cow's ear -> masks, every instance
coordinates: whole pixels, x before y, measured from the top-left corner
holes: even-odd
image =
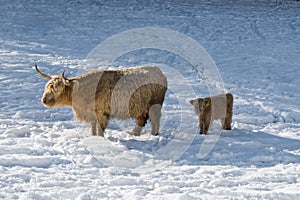
[[[70,84],[71,81],[67,79],[65,81],[66,84]]]
[[[68,86],[71,84],[72,80],[73,79],[66,78],[64,75],[65,71],[63,71],[61,76],[62,76],[64,84]]]
[[[72,81],[68,79],[62,79],[64,84],[67,86],[71,86],[70,85]]]

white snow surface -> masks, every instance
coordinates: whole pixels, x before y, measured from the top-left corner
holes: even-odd
[[[0,199],[179,199],[183,200],[196,199],[300,199],[300,24],[300,1],[161,1],[155,0],[145,1],[61,0],[45,1],[1,0],[0,5],[0,192]],[[134,137],[127,133],[135,125],[132,120],[121,122],[111,120],[103,138],[91,137],[88,125],[76,121],[70,108],[45,108],[40,101],[46,81],[36,74],[33,66],[36,61],[43,72],[50,74],[60,74],[64,69],[67,77],[80,75],[84,70],[84,60],[91,50],[104,40],[123,31],[144,27],[157,27],[175,30],[192,38],[204,47],[216,64],[223,80],[226,90],[235,96],[234,106],[233,131],[223,131],[213,149],[205,157],[199,158],[199,150],[205,139],[216,136],[212,135],[198,135],[198,129],[191,133],[177,131],[183,118],[188,118],[191,125],[198,122],[191,105],[190,110],[181,110],[176,95],[169,90],[164,104],[161,131],[159,136],[151,136],[149,123],[140,137]],[[174,80],[180,83],[187,81],[196,90],[196,97],[191,90],[178,89],[192,98],[210,95],[205,84],[188,63],[179,56],[168,52],[152,49],[146,49],[127,54],[118,59],[114,66],[121,67],[140,65],[147,63],[158,63],[170,66],[183,75],[184,80]],[[168,154],[159,159],[152,153],[162,148],[175,138],[176,134],[182,134],[194,139],[184,152],[180,152],[175,148],[169,150],[170,156],[174,153],[182,154],[177,160],[168,159]],[[136,165],[143,166],[143,170],[134,170]],[[171,74],[167,74],[168,79],[174,81]]]

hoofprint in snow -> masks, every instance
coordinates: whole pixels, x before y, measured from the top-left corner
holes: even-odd
[[[154,1],[148,3],[87,1],[76,2],[33,2],[29,3],[4,1],[0,8],[0,42],[0,179],[0,199],[167,199],[298,199],[300,195],[300,106],[299,71],[300,17],[298,1],[284,2],[208,2],[204,1],[180,3],[170,2],[163,3]],[[107,38],[123,31],[147,26],[157,26],[176,30],[193,38],[207,50],[217,65],[227,90],[234,94],[233,131],[223,131],[212,151],[202,158],[199,152],[204,141],[213,141],[216,135],[197,135],[198,129],[193,133],[189,133],[193,140],[185,151],[180,152],[175,148],[167,154],[161,156],[157,153],[175,139],[180,128],[182,120],[188,118],[192,126],[197,126],[197,119],[192,110],[182,110],[175,93],[168,91],[163,109],[161,133],[158,137],[149,135],[150,127],[148,123],[140,137],[131,136],[126,132],[131,130],[135,122],[112,120],[103,138],[89,136],[89,127],[74,120],[72,111],[68,108],[45,109],[40,102],[45,80],[39,78],[33,67],[34,62],[38,63],[47,74],[60,74],[64,69],[69,77],[78,75],[83,71],[84,59],[91,49]],[[148,63],[158,63],[170,66],[185,77],[177,82],[187,81],[193,88],[198,96],[207,96],[209,93],[205,84],[186,61],[172,53],[149,49],[129,53],[123,56],[116,62],[116,66],[133,66]],[[173,152],[183,154],[176,160],[169,159]],[[190,94],[191,98],[197,97]]]

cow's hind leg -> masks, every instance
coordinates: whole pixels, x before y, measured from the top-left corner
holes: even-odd
[[[157,135],[159,134],[159,130],[161,114],[161,107],[163,107],[159,104],[156,104],[151,106],[149,111],[149,115],[151,122],[151,128],[152,126],[151,134],[153,135]]]
[[[95,120],[94,122],[90,123],[91,132],[92,136],[96,136],[97,134],[97,129],[96,124],[97,124]]]
[[[104,136],[104,131],[106,127],[107,123],[106,121],[105,124],[101,123],[103,124],[99,123],[98,122],[97,129],[97,136],[105,137]]]
[[[131,134],[137,136],[139,136],[143,127],[144,127],[149,117],[148,112],[149,111],[146,111],[144,112],[140,115],[136,117],[136,125]]]
[[[104,132],[107,126],[109,120],[109,116],[105,114],[99,114],[97,115],[98,119],[96,123],[96,135],[98,136],[102,136],[102,137],[104,136]]]
[[[90,125],[92,136],[102,136],[102,137],[104,136],[103,133],[100,123],[96,120],[91,123],[90,124]]]

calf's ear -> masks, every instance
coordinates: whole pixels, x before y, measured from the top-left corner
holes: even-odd
[[[210,100],[209,99],[205,99],[204,102],[205,107],[209,107],[210,105]]]
[[[189,102],[191,105],[194,105],[195,100],[194,99],[190,99]]]

